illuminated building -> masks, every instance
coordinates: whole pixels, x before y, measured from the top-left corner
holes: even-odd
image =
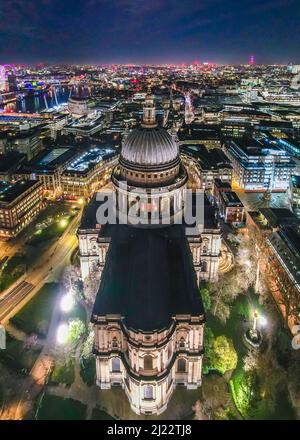
[[[132,410],[138,414],[158,414],[164,411],[176,386],[183,385],[189,389],[195,389],[201,385],[202,368],[204,313],[191,253],[200,262],[202,252],[209,255],[211,236],[205,237],[205,225],[198,225],[201,232],[189,241],[184,224],[172,224],[175,218],[182,216],[183,204],[183,194],[187,181],[187,174],[181,162],[177,145],[168,132],[157,126],[153,98],[148,94],[145,101],[142,125],[125,136],[119,161],[112,174],[113,187],[118,200],[117,214],[119,221],[124,214],[128,214],[128,224],[102,225],[95,221],[96,200],[87,206],[82,223],[78,231],[82,277],[89,276],[90,270],[101,271],[101,282],[92,315],[95,332],[94,351],[96,357],[97,383],[101,389],[109,389],[114,386],[121,386],[128,397]],[[138,188],[146,190],[148,203],[141,202],[140,211],[146,223],[134,225],[134,215],[127,210],[141,200],[137,197]],[[170,206],[171,224],[166,226],[161,221],[165,205]],[[129,186],[126,191],[121,184],[125,180]],[[151,224],[153,218],[157,220],[156,225]],[[216,230],[213,222],[209,226]],[[208,270],[204,263],[203,270]]]
[[[18,125],[14,127],[13,126],[7,127],[8,126],[1,127],[0,136],[0,154],[5,154],[12,151],[16,151],[22,154],[26,154],[27,160],[30,160],[34,157],[40,152],[43,147],[41,136],[41,127],[34,127],[30,128],[27,126],[20,130]]]
[[[181,145],[189,144],[188,145],[194,144],[198,144],[205,145],[208,149],[218,147],[222,146],[221,145],[219,126],[217,125],[213,125],[192,123],[187,127],[183,127],[179,129],[178,134],[178,138],[180,142],[180,146]]]
[[[195,176],[199,182],[199,188],[206,190],[213,190],[214,181],[217,177],[224,182],[228,182],[231,186],[232,176],[232,166],[229,160],[220,148],[207,149],[204,145],[185,144],[180,146],[180,153],[183,161],[190,175],[195,175]]]
[[[217,202],[219,209],[220,216],[224,219],[224,222],[235,226],[239,225],[243,223],[245,219],[245,211],[244,207],[242,203],[234,191],[224,191],[220,190]]]
[[[225,119],[222,121],[221,128],[221,132],[225,139],[226,138],[242,138],[246,135],[251,133],[252,131],[252,126],[253,124],[249,121],[239,120],[232,118]]]
[[[116,150],[109,148],[104,148],[94,147],[77,155],[68,165],[62,173],[61,178],[62,193],[65,198],[73,199],[80,198],[90,199],[94,192],[102,186],[109,182],[112,169],[117,164],[117,154]]]
[[[88,137],[93,135],[102,129],[106,123],[106,120],[103,114],[99,112],[93,112],[86,116],[83,116],[75,120],[68,124],[64,125],[63,130],[63,134],[72,134],[76,136]]]
[[[294,139],[286,138],[281,138],[283,139],[278,139],[277,143],[280,147],[285,149],[287,152],[289,154],[294,157],[298,159],[300,159],[300,142]]]
[[[247,212],[247,224],[255,229],[256,242],[260,252],[259,264],[260,273],[263,274],[269,289],[286,324],[293,333],[293,325],[300,325],[300,274],[299,270],[300,264],[300,240],[299,229],[300,223],[296,216],[289,209],[273,208],[263,208],[258,212]]]
[[[81,117],[86,115],[89,113],[88,106],[88,101],[86,98],[74,97],[70,97],[68,102],[68,106],[69,112],[72,116],[77,117]]]
[[[245,222],[245,210],[244,206],[235,192],[233,192],[229,183],[221,181],[220,179],[216,178],[214,181],[214,185],[213,194],[217,205],[219,209],[219,215],[223,218],[225,223],[228,223],[234,226],[237,226]]]
[[[300,219],[300,176],[298,175],[292,175],[290,181],[290,201],[292,209],[295,215]]]
[[[285,150],[271,143],[271,141],[267,147],[265,142],[258,139],[250,138],[244,139],[233,139],[225,141],[225,151],[233,166],[233,176],[237,184],[246,191],[286,191],[289,186],[289,182],[290,176],[295,167],[295,163],[285,151]]]
[[[23,164],[15,173],[16,176],[23,179],[31,179],[40,181],[43,185],[44,196],[51,199],[61,196],[62,192],[62,184],[61,177],[63,172],[68,165],[78,154],[77,150],[69,146],[59,147],[41,153],[35,158],[27,163]]]
[[[28,181],[18,181],[15,183],[10,183],[6,181],[0,181],[0,238],[11,238],[16,236],[21,230],[27,226],[43,207],[43,190],[41,182],[26,180]]]

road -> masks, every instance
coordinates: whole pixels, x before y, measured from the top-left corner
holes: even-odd
[[[58,276],[62,272],[64,267],[68,264],[72,253],[77,245],[76,231],[81,217],[82,210],[80,210],[76,216],[72,220],[62,236],[43,253],[37,263],[30,268],[22,281],[18,280],[15,284],[1,294],[0,305],[0,322],[4,323],[18,311],[42,286],[56,272]]]
[[[13,310],[27,295],[30,291],[31,292],[34,286],[32,284],[25,281],[22,281],[15,287],[11,290],[9,292],[4,298],[0,298],[0,323],[5,317],[5,316]]]

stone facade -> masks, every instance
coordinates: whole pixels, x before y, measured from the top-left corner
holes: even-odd
[[[199,227],[199,234],[197,235],[188,237],[188,239],[193,259],[193,263],[197,278],[198,284],[203,280],[214,282],[218,280],[219,267],[219,263],[221,252],[221,231],[219,227]],[[103,237],[101,234],[101,229],[100,225],[95,224],[94,229],[86,229],[80,228],[78,231],[80,264],[82,277],[83,280],[90,276],[96,270],[100,270],[102,273],[110,241],[110,237]]]
[[[160,414],[165,410],[172,393],[176,386],[184,386],[190,389],[197,389],[201,384],[202,361],[203,347],[203,317],[195,318],[188,316],[176,316],[168,329],[150,334],[126,329],[118,317],[107,316],[102,318],[94,317],[96,326],[94,351],[97,356],[96,364],[97,374],[97,384],[102,389],[109,389],[113,386],[119,386],[123,388],[129,400],[132,410],[138,414]]]
[[[204,310],[198,287],[201,279],[215,281],[218,276],[218,268],[221,244],[221,233],[211,206],[204,206],[204,218],[202,224],[196,224],[196,235],[190,235],[184,221],[177,223],[177,219],[184,220],[185,193],[188,177],[185,169],[180,160],[178,148],[174,139],[162,129],[156,127],[154,99],[148,94],[145,102],[143,121],[140,128],[135,130],[124,139],[119,163],[112,172],[112,179],[115,211],[119,224],[99,225],[95,216],[100,203],[94,199],[88,207],[78,232],[81,270],[83,279],[89,278],[94,270],[101,273],[101,282],[95,302],[91,320],[94,325],[94,352],[96,356],[97,384],[102,390],[117,386],[123,387],[133,411],[138,414],[159,414],[164,411],[176,386],[184,386],[188,389],[195,389],[201,386],[203,351]],[[163,223],[165,207],[171,216],[169,223]],[[139,215],[130,212],[135,205]],[[136,217],[148,220],[135,222]],[[125,214],[127,222],[120,221]],[[139,188],[143,190],[144,195],[140,196]],[[157,222],[152,222],[154,216]]]

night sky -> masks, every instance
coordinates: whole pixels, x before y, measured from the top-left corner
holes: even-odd
[[[294,0],[123,0],[0,0],[0,64],[11,63],[52,62],[105,63],[117,62],[132,63],[154,63],[191,62],[195,60],[228,63],[248,62],[250,54],[254,54],[258,63],[285,62],[300,63],[300,0]]]

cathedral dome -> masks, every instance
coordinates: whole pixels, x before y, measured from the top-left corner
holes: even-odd
[[[180,173],[185,181],[186,176],[180,161],[179,150],[178,146],[174,138],[163,128],[159,127],[156,121],[156,114],[153,96],[149,92],[146,97],[143,108],[143,119],[141,125],[124,137],[118,165],[113,174],[113,178],[117,179],[122,179],[127,182],[132,186],[146,188],[156,188],[169,186],[178,181],[178,177]]]
[[[123,144],[120,158],[130,164],[135,164],[140,166],[153,167],[159,166],[178,161],[179,155],[178,146],[172,137],[164,128],[155,127],[150,129],[142,126],[134,130],[126,137]]]

